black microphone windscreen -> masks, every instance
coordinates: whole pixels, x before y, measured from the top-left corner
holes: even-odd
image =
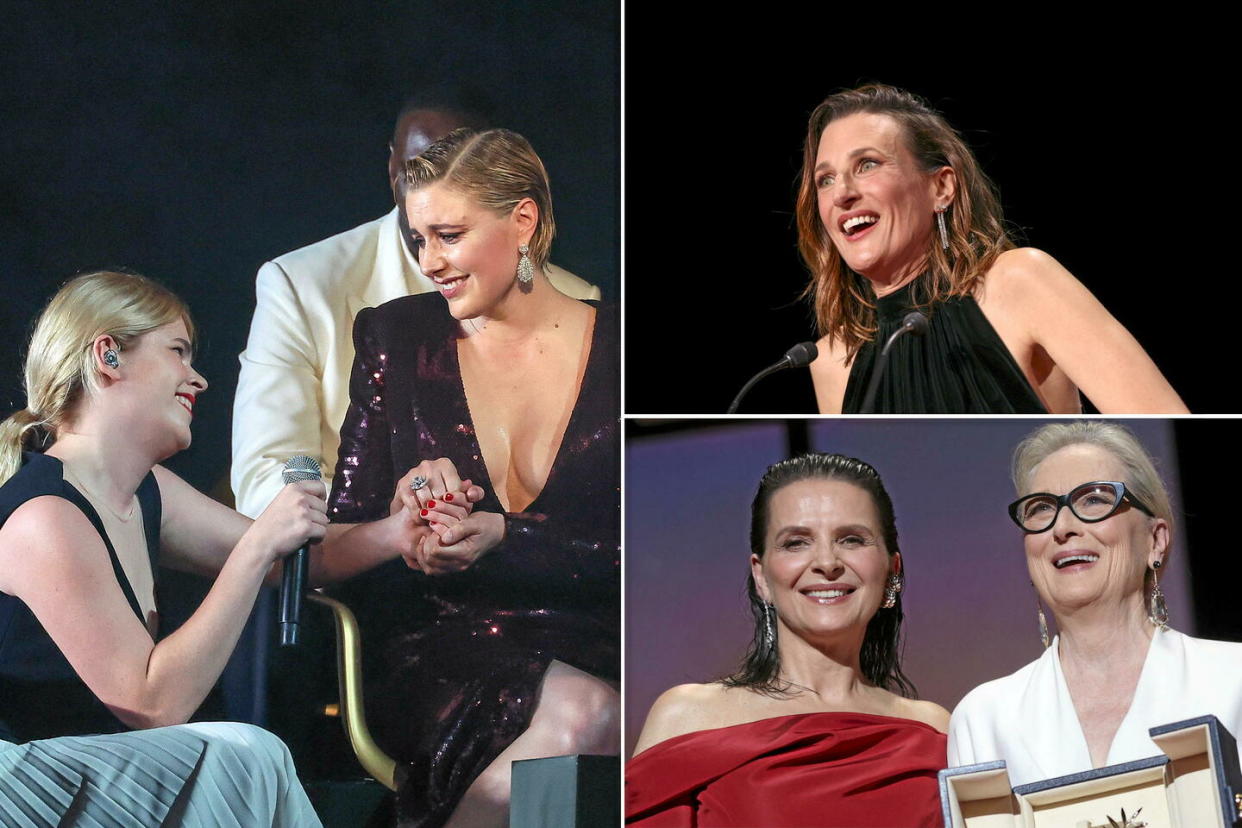
[[[786,352],[785,357],[789,362],[790,367],[798,368],[807,366],[817,358],[818,352],[816,343],[808,341],[796,344]]]
[[[913,333],[917,335],[925,335],[929,329],[929,323],[927,317],[919,311],[912,311],[903,318],[903,327],[907,328]]]
[[[320,480],[322,476],[320,464],[314,458],[299,455],[292,457],[286,461],[282,471],[282,477],[285,484],[301,480]]]

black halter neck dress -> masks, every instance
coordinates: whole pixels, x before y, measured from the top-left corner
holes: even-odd
[[[842,413],[859,413],[880,352],[890,336],[901,327],[905,314],[917,309],[929,318],[929,329],[925,335],[905,334],[894,343],[877,389],[873,411],[865,413],[958,414],[1041,414],[1047,411],[1009,351],[971,296],[950,297],[930,307],[919,306],[913,296],[917,279],[902,288],[877,300],[877,330],[875,339],[861,347],[855,357],[844,396]]]

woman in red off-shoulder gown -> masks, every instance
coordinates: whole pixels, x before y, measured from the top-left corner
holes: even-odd
[[[946,764],[947,711],[932,702],[917,701],[898,663],[903,567],[892,504],[876,471],[864,462],[839,455],[815,453],[777,463],[767,470],[752,506],[750,597],[756,620],[755,638],[740,671],[718,682],[677,686],[655,702],[626,771],[625,812],[630,825],[753,828],[807,826],[863,828],[939,828],[942,824],[937,775]]]

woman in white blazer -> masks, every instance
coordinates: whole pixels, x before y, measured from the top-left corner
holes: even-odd
[[[1172,513],[1169,497],[1147,453],[1126,427],[1098,421],[1051,423],[1030,434],[1015,450],[1011,474],[1019,497],[1009,511],[1023,533],[1028,572],[1041,603],[1052,611],[1059,634],[1049,642],[1042,607],[1038,613],[1046,648],[1042,657],[1009,676],[983,684],[966,695],[952,715],[948,748],[950,767],[1004,759],[1013,786],[1160,754],[1147,732],[1150,727],[1213,713],[1236,736],[1242,736],[1242,644],[1193,639],[1169,628],[1158,576],[1170,553]]]

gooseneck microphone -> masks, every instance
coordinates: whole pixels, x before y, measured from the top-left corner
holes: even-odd
[[[911,333],[921,336],[926,334],[929,329],[929,322],[926,316],[918,311],[912,311],[903,317],[902,326],[895,331],[888,339],[877,360],[859,413],[864,414],[873,413],[874,399],[878,389],[879,381],[886,367],[889,352],[896,340],[904,334]]]
[[[302,600],[308,580],[309,560],[309,543],[305,543],[299,548],[284,558],[279,600],[280,606],[280,646],[298,645],[299,641],[299,629]],[[318,461],[306,456],[296,456],[289,459],[284,465],[282,476],[285,485],[302,480],[321,480],[321,469]]]
[[[746,383],[730,405],[726,413],[731,414],[736,413],[742,399],[758,381],[773,373],[788,368],[797,368],[806,367],[817,358],[818,352],[816,344],[812,342],[802,342],[789,349],[780,361],[764,369],[754,376]]]

